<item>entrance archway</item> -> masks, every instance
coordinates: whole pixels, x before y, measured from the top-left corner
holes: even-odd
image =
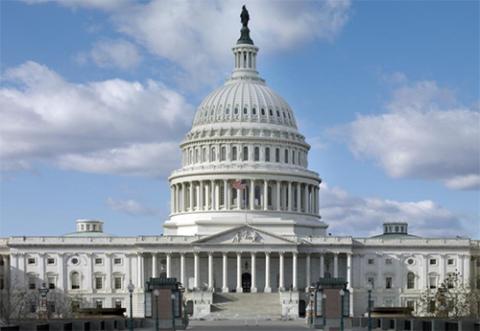
[[[251,291],[251,274],[246,272],[242,274],[242,288],[244,293],[247,293]]]

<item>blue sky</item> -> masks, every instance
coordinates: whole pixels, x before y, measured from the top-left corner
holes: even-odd
[[[239,35],[241,2],[175,2],[75,0],[65,1],[1,1],[1,29],[0,146],[1,166],[0,235],[57,235],[73,231],[76,218],[96,218],[104,220],[106,231],[115,234],[160,234],[169,209],[168,173],[178,165],[178,143],[189,129],[195,108],[207,93],[227,78],[232,66],[231,49]],[[408,221],[414,233],[427,236],[460,235],[480,237],[480,188],[479,1],[413,1],[245,2],[250,10],[252,38],[260,48],[258,68],[268,84],[288,101],[294,110],[300,129],[312,146],[309,158],[311,168],[322,176],[321,213],[333,234],[363,236],[378,232],[383,221]]]

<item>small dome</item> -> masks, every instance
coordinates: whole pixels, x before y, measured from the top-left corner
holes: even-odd
[[[270,88],[261,80],[248,79],[242,80],[233,79],[226,82],[224,86],[218,88],[209,94],[203,101],[198,108],[194,119],[193,126],[217,123],[253,122],[273,124],[290,127],[296,129],[296,122],[292,111],[287,102]]]

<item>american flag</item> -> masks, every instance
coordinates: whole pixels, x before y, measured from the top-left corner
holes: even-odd
[[[246,188],[246,184],[244,184],[243,185],[242,180],[234,180],[232,183],[232,187],[238,190],[242,190]]]

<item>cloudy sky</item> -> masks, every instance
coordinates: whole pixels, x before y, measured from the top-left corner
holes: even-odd
[[[480,238],[480,190],[479,1],[473,1],[355,1],[283,1],[190,1],[70,0],[66,1],[26,0],[1,2],[0,153],[0,235],[58,235],[73,231],[75,218],[95,218],[104,220],[106,231],[113,234],[160,234],[169,209],[168,173],[179,165],[179,142],[188,130],[196,107],[207,93],[226,79],[232,68],[231,48],[239,37],[241,4],[246,3],[250,11],[251,37],[260,48],[258,68],[268,84],[291,104],[302,131],[311,145],[310,165],[323,179],[320,198],[322,219],[331,225],[329,231],[335,235],[367,236],[379,232],[383,221],[409,221],[411,232],[425,236],[466,236]]]

